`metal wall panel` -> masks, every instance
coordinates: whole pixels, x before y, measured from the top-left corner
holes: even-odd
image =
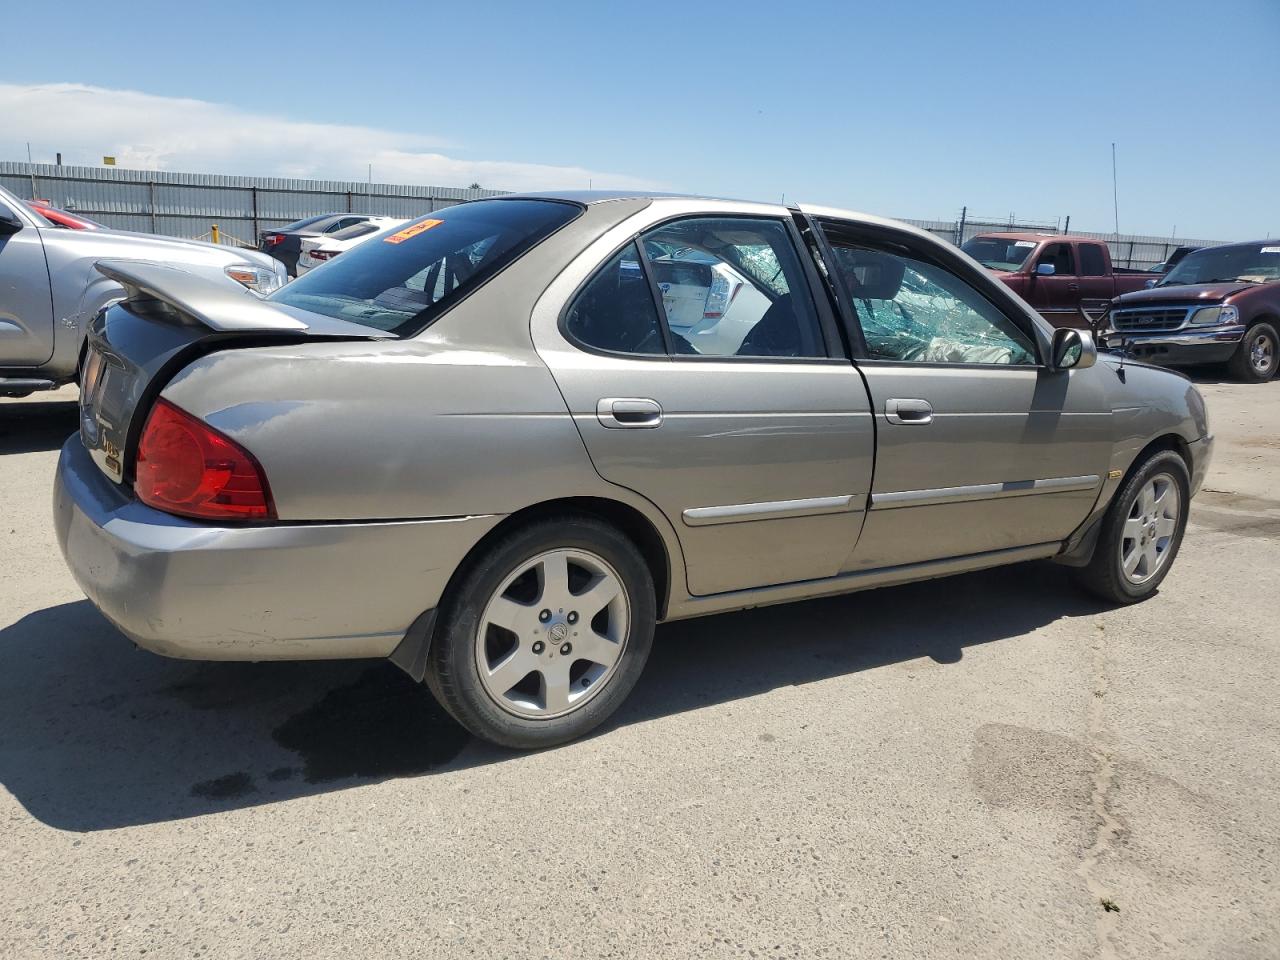
[[[40,197],[114,228],[192,238],[207,236],[216,222],[222,234],[252,244],[260,232],[317,214],[346,211],[411,219],[465,200],[501,195],[503,191],[450,187],[131,170],[113,167],[78,167],[0,161],[0,184],[22,198]],[[1148,267],[1165,259],[1179,245],[1211,246],[1222,241],[1071,231],[1075,234],[1107,242],[1116,266]],[[906,220],[952,243],[962,242],[980,233],[1024,230],[1057,234],[1059,225],[1019,221],[993,222],[991,218],[967,217],[961,239],[959,221]]]

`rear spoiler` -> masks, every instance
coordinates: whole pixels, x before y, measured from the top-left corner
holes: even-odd
[[[265,331],[298,332],[307,330],[309,325],[272,304],[260,299],[228,277],[225,282],[191,273],[175,267],[146,261],[99,260],[95,265],[99,273],[121,284],[125,289],[125,301],[158,301],[167,305],[190,321],[220,332],[246,332]]]

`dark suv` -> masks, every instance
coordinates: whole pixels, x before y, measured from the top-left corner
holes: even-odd
[[[1168,366],[1226,362],[1234,378],[1248,382],[1267,381],[1276,375],[1280,357],[1280,241],[1268,240],[1208,247],[1190,253],[1152,288],[1119,296],[1111,302],[1107,339],[1110,346],[1122,345],[1131,356]]]

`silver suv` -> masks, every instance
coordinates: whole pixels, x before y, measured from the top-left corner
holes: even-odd
[[[37,390],[52,389],[76,379],[84,353],[85,332],[88,322],[106,305],[124,296],[121,285],[94,270],[94,263],[103,259],[163,262],[237,288],[268,294],[288,281],[283,265],[264,254],[194,241],[112,230],[79,231],[57,228],[20,199],[0,187],[0,396],[22,396]]]

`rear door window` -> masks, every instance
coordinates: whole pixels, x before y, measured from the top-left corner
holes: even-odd
[[[1087,277],[1106,276],[1106,263],[1101,245],[1090,243],[1082,243],[1078,246],[1080,261],[1080,275]]]
[[[559,228],[581,215],[581,205],[551,200],[495,199],[461,203],[404,225],[386,235],[358,245],[330,263],[325,270],[310,271],[267,298],[272,301],[404,336],[414,336],[447,309]]]
[[[565,330],[570,337],[586,347],[613,353],[659,356],[666,354],[663,330],[652,292],[643,270],[638,249],[633,241],[614,255],[591,279],[575,298],[565,318]]]
[[[816,310],[791,233],[782,221],[765,218],[699,216],[673,221],[648,231],[642,239],[648,264],[659,289],[674,356],[813,358],[827,356]]]

